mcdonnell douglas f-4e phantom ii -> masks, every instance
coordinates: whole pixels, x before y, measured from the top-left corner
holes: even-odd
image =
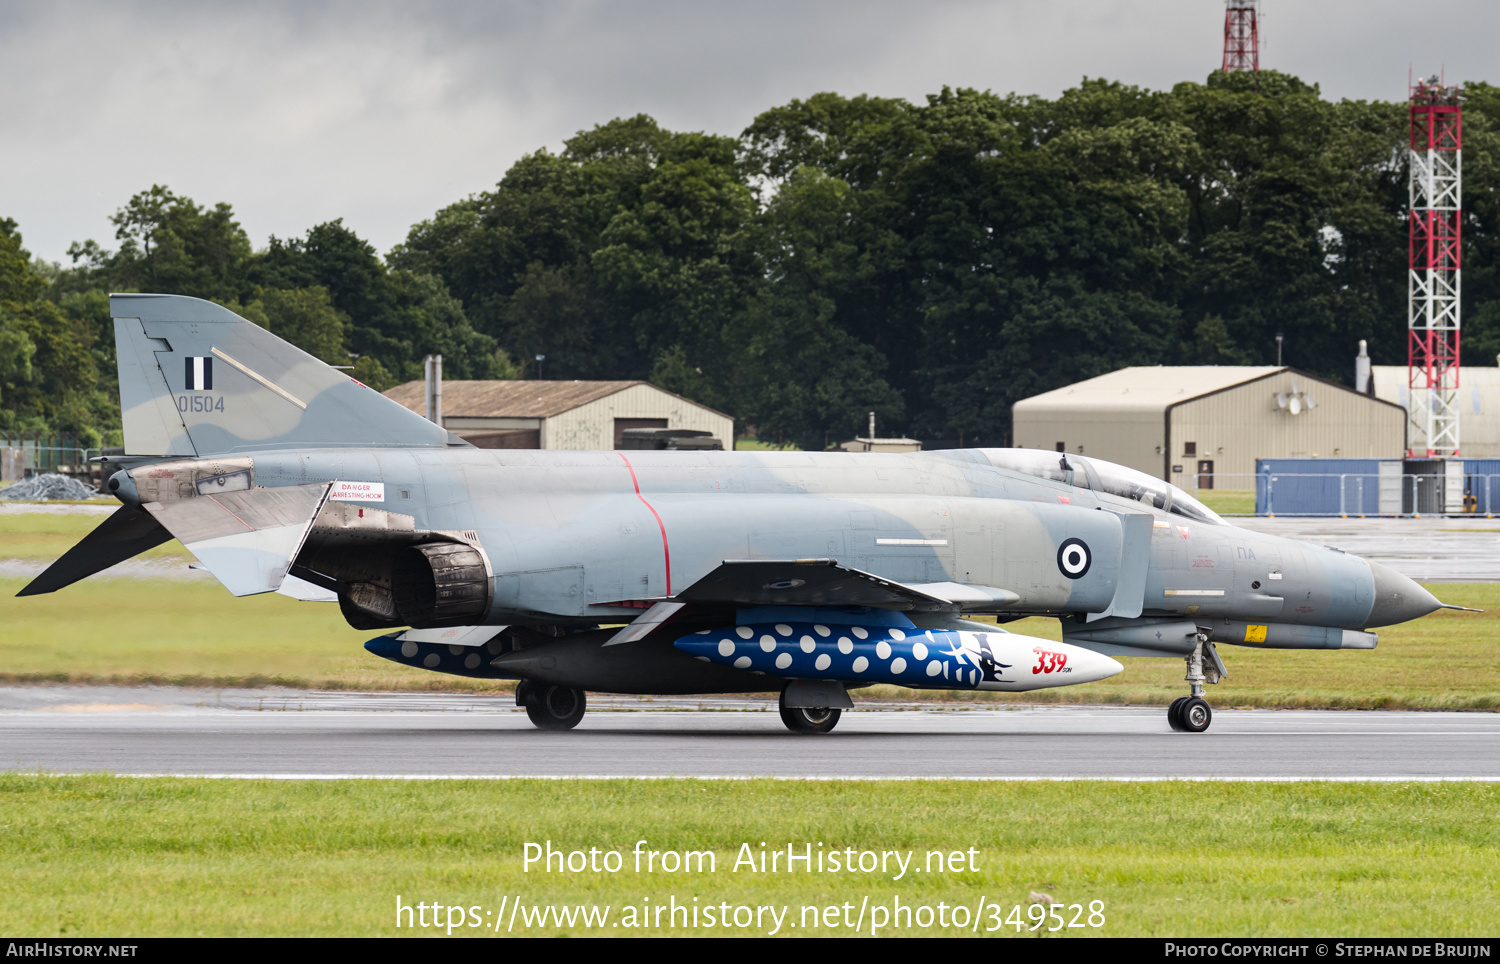
[[[973,449],[907,454],[481,450],[220,306],[188,297],[126,294],[112,296],[126,450],[106,486],[124,505],[20,593],[52,592],[175,537],[235,596],[272,592],[334,600],[356,629],[389,631],[365,644],[374,655],[443,673],[518,680],[516,699],[540,728],[567,729],[583,718],[586,691],[658,694],[781,690],[781,717],[794,732],[827,732],[851,703],[847,690],[881,682],[917,687],[1018,691],[1096,681],[1122,671],[1117,655],[1184,658],[1190,690],[1167,713],[1173,729],[1200,733],[1213,716],[1202,687],[1226,676],[1215,644],[1294,649],[1371,649],[1378,639],[1368,630],[1420,617],[1444,605],[1409,578],[1352,554],[1235,528],[1182,490],[1137,471],[1086,457],[1019,449]],[[1007,632],[997,624],[1035,614],[1061,620],[1062,643]]]

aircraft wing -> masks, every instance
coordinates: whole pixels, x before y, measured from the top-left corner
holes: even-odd
[[[960,612],[1002,609],[1019,601],[1019,596],[1009,590],[945,583],[918,586],[899,583],[862,571],[841,566],[833,559],[805,559],[797,560],[728,560],[675,597],[677,602],[727,604],[747,606],[803,606],[872,607],[910,611]]]
[[[290,566],[328,495],[329,484],[268,488],[251,488],[216,493],[177,501],[144,503],[143,507],[163,527],[179,539],[232,594],[239,596],[276,591],[282,584]]]

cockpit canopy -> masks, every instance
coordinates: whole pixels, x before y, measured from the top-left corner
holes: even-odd
[[[985,452],[992,464],[998,467],[1130,500],[1202,523],[1227,524],[1220,516],[1180,488],[1139,471],[1112,463],[1073,455],[1030,449],[990,449]]]

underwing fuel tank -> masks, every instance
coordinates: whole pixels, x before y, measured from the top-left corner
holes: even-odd
[[[903,628],[885,625],[849,625],[791,620],[773,623],[751,623],[697,632],[675,640],[675,647],[701,660],[769,676],[854,683],[886,683],[921,688],[973,689],[1017,692],[1097,681],[1120,673],[1124,667],[1114,659],[1078,646],[996,630],[987,631],[977,624],[975,630]]]

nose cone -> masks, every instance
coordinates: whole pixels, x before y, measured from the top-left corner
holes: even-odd
[[[1411,579],[1379,563],[1369,562],[1374,582],[1374,606],[1364,626],[1369,627],[1387,626],[1418,618],[1442,608],[1442,604],[1431,594]]]

